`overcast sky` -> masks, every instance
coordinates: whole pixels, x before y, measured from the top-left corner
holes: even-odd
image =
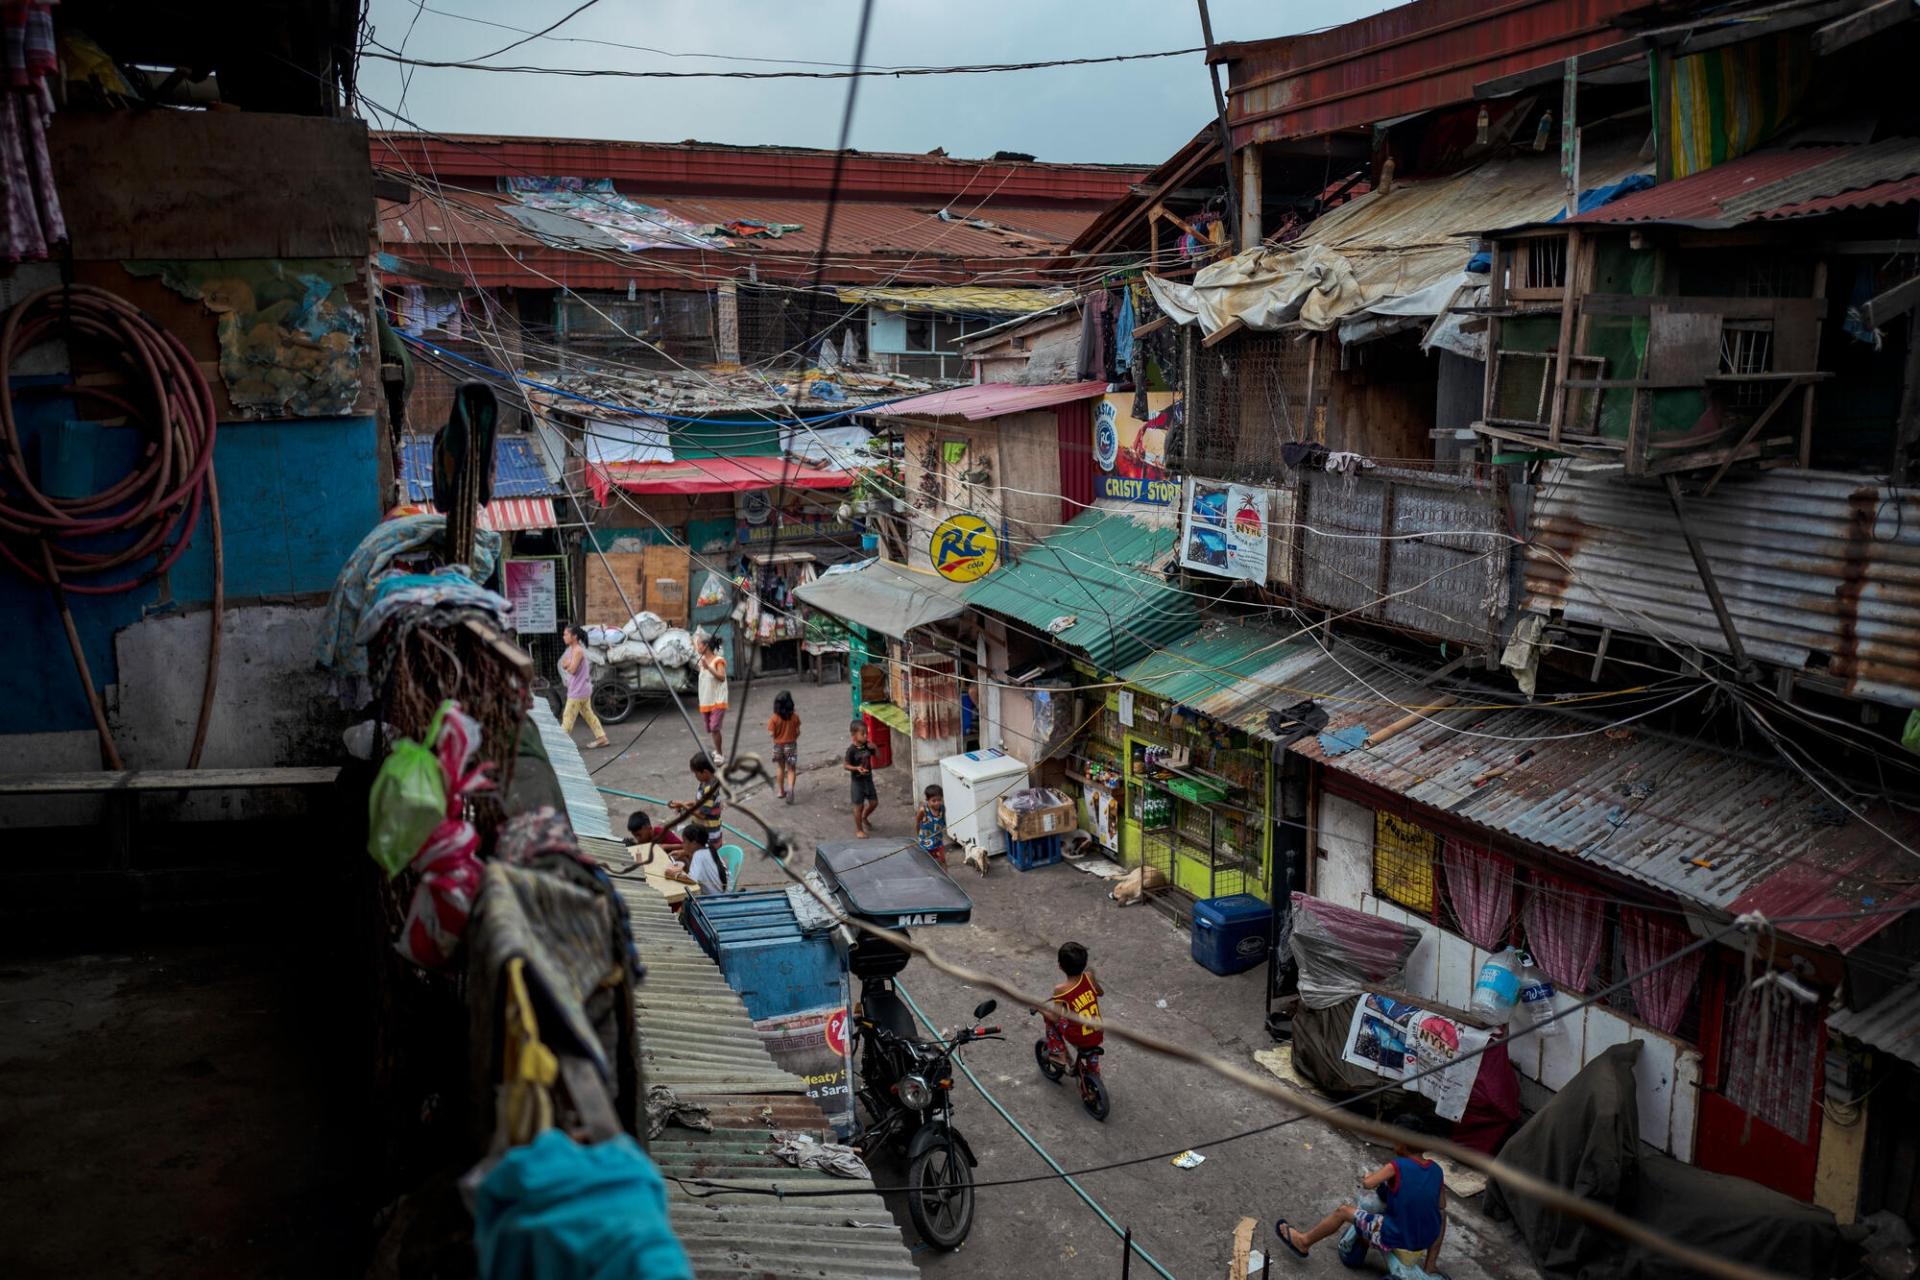
[[[924,152],[940,146],[953,156],[983,157],[1001,149],[1032,153],[1042,160],[1159,163],[1186,141],[1214,111],[1204,61],[1197,54],[1142,62],[976,75],[862,80],[851,142],[855,149]],[[403,95],[402,67],[368,57],[361,65],[361,90],[372,105],[397,110],[430,131],[832,147],[848,81],[648,80],[493,74],[456,69],[413,68]],[[667,53],[847,63],[852,56],[859,0],[601,0],[553,33],[491,60],[497,64],[654,70],[776,70],[782,67],[649,53],[589,41],[648,46]],[[1020,62],[1167,50],[1202,45],[1196,6],[1172,0],[876,0],[867,58],[869,66]],[[570,0],[370,0],[368,19],[379,42],[429,60],[474,60],[542,27],[576,7]],[[1389,6],[1376,0],[1210,0],[1216,40],[1262,39],[1352,20]]]

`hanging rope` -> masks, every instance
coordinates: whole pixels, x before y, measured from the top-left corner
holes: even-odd
[[[70,594],[105,596],[142,588],[168,571],[184,553],[205,507],[210,522],[213,585],[207,667],[188,767],[199,767],[216,690],[224,604],[224,559],[217,488],[213,466],[216,414],[212,391],[184,344],[119,295],[88,285],[66,285],[31,294],[10,310],[0,332],[0,555],[27,577],[51,588],[101,743],[103,762],[111,769],[123,769],[68,601]],[[68,498],[45,494],[31,476],[16,416],[12,377],[18,357],[38,344],[65,340],[72,369],[83,351],[120,376],[114,390],[73,379],[62,386],[36,386],[32,392],[89,399],[142,432],[146,444],[137,463],[119,479],[90,495]]]

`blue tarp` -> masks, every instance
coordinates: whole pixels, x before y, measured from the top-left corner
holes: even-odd
[[[1588,189],[1580,193],[1577,202],[1576,214],[1585,214],[1624,196],[1650,188],[1655,184],[1652,176],[1647,174],[1633,174],[1613,184]],[[1491,254],[1485,251],[1474,254],[1464,268],[1472,273],[1489,273],[1491,266]],[[1546,221],[1552,223],[1563,221],[1566,216],[1564,209]]]
[[[495,440],[495,475],[492,493],[495,499],[566,497],[566,489],[551,478],[540,460],[538,443],[529,436],[498,436]],[[405,438],[402,450],[402,467],[407,502],[430,502],[434,496],[432,476],[432,440],[430,436],[416,435]]]

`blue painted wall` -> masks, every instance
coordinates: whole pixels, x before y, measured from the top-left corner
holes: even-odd
[[[225,590],[230,604],[261,597],[328,592],[345,558],[381,517],[378,422],[371,416],[220,424],[214,457],[224,526]],[[0,562],[0,566],[0,734],[90,729],[92,722],[49,589]],[[188,548],[166,578],[131,592],[105,597],[69,596],[95,682],[103,688],[117,680],[112,636],[145,615],[212,598],[210,527],[204,514]],[[102,430],[94,458],[94,488],[125,471],[140,447],[138,432],[121,428]],[[22,398],[22,430],[31,460],[37,438],[53,424],[73,415],[70,403]],[[181,678],[199,680],[198,669]]]

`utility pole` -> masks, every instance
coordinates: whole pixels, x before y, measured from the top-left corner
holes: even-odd
[[[1197,0],[1203,39],[1208,51],[1208,69],[1216,106],[1216,118],[1227,197],[1226,214],[1233,244],[1240,245],[1240,222],[1237,187],[1234,173],[1232,140],[1226,98],[1220,81],[1219,68],[1211,59],[1214,43],[1207,0]]]

